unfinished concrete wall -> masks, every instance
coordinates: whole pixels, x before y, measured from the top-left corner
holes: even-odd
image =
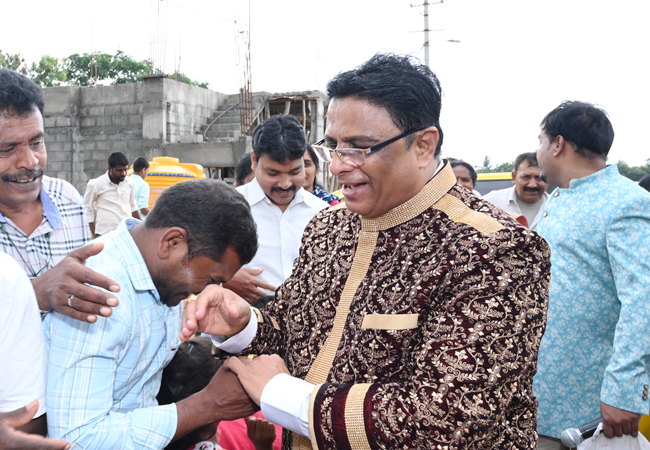
[[[88,180],[97,177],[106,171],[108,157],[112,152],[121,151],[132,161],[140,155],[150,160],[155,156],[165,156],[164,147],[172,142],[192,142],[194,134],[227,96],[223,94],[172,80],[152,76],[139,83],[96,87],[57,87],[44,89],[45,108],[44,112],[45,138],[48,154],[47,174],[70,181],[83,195]]]

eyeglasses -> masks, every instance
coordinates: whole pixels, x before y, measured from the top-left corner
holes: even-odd
[[[340,149],[332,148],[323,145],[325,142],[325,138],[312,145],[312,147],[320,159],[325,162],[331,162],[334,154],[338,155],[342,162],[358,167],[364,163],[366,155],[379,150],[398,140],[417,132],[418,130],[411,130],[366,149],[346,148]]]

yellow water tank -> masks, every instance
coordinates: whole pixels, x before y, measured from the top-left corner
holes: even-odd
[[[205,179],[206,175],[203,172],[203,166],[191,163],[180,163],[178,158],[168,157],[155,157],[150,163],[148,175],[144,180],[150,185],[149,209],[151,209],[162,191],[175,184],[186,181],[196,179]]]

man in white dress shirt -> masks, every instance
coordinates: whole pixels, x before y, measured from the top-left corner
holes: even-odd
[[[549,197],[547,190],[548,184],[541,175],[535,152],[527,152],[519,155],[515,160],[512,176],[514,187],[493,191],[482,197],[510,214],[526,216],[529,229],[534,230],[542,216],[545,205]]]
[[[256,177],[249,183],[237,188],[250,204],[252,214],[257,226],[259,248],[253,260],[242,268],[225,286],[250,302],[271,293],[290,276],[294,260],[298,257],[301,239],[304,229],[313,216],[329,205],[302,188],[305,177],[303,158],[306,143],[304,130],[296,118],[290,115],[276,115],[264,121],[254,129],[251,157],[252,167]]]
[[[126,176],[129,163],[127,157],[121,152],[113,152],[108,159],[108,169],[106,173],[97,178],[89,180],[84,196],[84,200],[90,229],[95,238],[116,229],[122,220],[131,217],[140,219],[135,196],[136,187],[132,179]]]

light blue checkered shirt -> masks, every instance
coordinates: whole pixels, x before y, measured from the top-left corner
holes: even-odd
[[[69,440],[75,449],[163,449],[171,440],[177,428],[177,412],[175,404],[158,406],[156,396],[160,387],[162,371],[172,358],[180,342],[178,337],[183,304],[171,308],[162,304],[144,261],[128,230],[140,222],[133,219],[127,219],[121,223],[116,231],[100,238],[106,246],[100,254],[87,260],[87,266],[117,281],[122,289],[114,295],[121,301],[109,318],[99,317],[96,323],[90,324],[55,313],[49,315],[43,324],[50,353],[47,382],[47,408],[49,437]]]

